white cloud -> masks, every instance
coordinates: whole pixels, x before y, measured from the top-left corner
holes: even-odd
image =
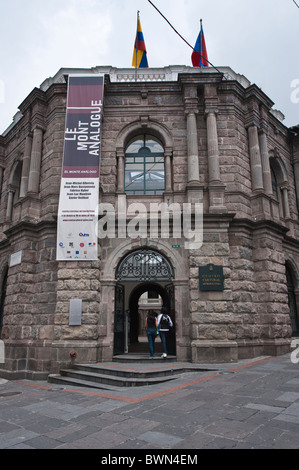
[[[19,105],[34,88],[39,86],[47,77],[52,76],[62,67],[92,67],[98,65],[111,65],[117,67],[131,67],[131,63],[136,30],[137,9],[141,11],[141,22],[144,33],[150,67],[161,67],[173,64],[191,65],[191,49],[181,40],[147,0],[53,0],[49,3],[38,0],[11,0],[7,2],[2,1],[0,39],[2,46],[0,79],[5,86],[5,103],[0,103],[0,134],[8,126]],[[276,104],[286,116],[287,125],[298,124],[299,105],[292,103],[290,83],[299,77],[299,66],[297,48],[299,41],[299,11],[291,0],[251,0],[250,5],[239,0],[153,0],[153,2],[193,47],[199,31],[200,19],[203,19],[209,59],[216,66],[229,65],[237,72],[243,74],[253,83],[257,83]]]
[[[5,88],[4,81],[2,80],[0,80],[0,104],[5,102]]]
[[[95,65],[93,61],[96,53],[100,62],[106,57],[109,47],[109,38],[112,31],[112,20],[109,11],[102,11],[97,15],[95,11],[96,2],[93,0],[72,0],[68,2],[67,7],[55,11],[53,15],[49,17],[45,15],[41,15],[41,27],[43,31],[44,39],[43,43],[38,45],[38,58],[43,57],[44,63],[49,59],[60,67],[65,66],[82,67]]]

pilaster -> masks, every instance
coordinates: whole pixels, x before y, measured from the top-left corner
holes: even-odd
[[[270,164],[269,158],[267,138],[268,134],[268,126],[263,123],[259,131],[259,142],[261,158],[262,171],[263,179],[263,183],[266,194],[273,195],[272,182]]]
[[[28,135],[26,138],[22,169],[21,183],[20,192],[20,198],[25,197],[27,193],[30,168],[30,161],[32,149],[32,136]]]
[[[30,163],[30,168],[28,182],[28,193],[39,193],[40,176],[41,160],[42,156],[43,134],[43,128],[37,125],[33,131],[33,137],[31,154]]]
[[[227,212],[227,208],[225,206],[224,198],[225,186],[221,181],[220,164],[220,160],[218,140],[217,121],[218,105],[217,86],[210,84],[205,86],[204,97],[205,95],[205,109],[207,128],[208,161],[208,165],[209,181],[208,185],[209,197],[209,213],[222,213]]]

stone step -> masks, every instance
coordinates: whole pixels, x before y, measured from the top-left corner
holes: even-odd
[[[73,386],[80,387],[91,388],[109,391],[115,391],[115,387],[110,386],[102,383],[93,382],[77,378],[62,376],[58,374],[50,374],[48,377],[48,382],[54,384],[56,384],[60,386],[66,385],[67,386]]]
[[[163,358],[159,356],[155,356],[153,359],[149,358],[149,355],[144,353],[144,354],[140,353],[138,354],[128,354],[116,355],[112,357],[113,362],[130,363],[142,363],[152,361],[155,363],[176,362],[177,360],[176,356],[168,355],[167,358]]]
[[[131,363],[127,354],[117,359],[124,359],[119,361],[119,366],[115,362],[109,363],[87,364],[76,364],[71,368],[62,369],[59,374],[52,374],[48,376],[48,382],[59,384],[73,385],[111,390],[121,387],[139,387],[153,385],[173,380],[182,376],[182,374],[190,372],[207,372],[214,369],[199,366],[189,363],[174,363],[176,360],[175,356],[164,359],[153,359],[149,360],[148,356],[144,356],[144,362],[141,355],[133,355]],[[163,362],[163,367],[160,363]],[[145,361],[147,365],[144,365]]]
[[[136,378],[140,379],[155,378],[170,376],[179,373],[183,372],[187,369],[184,367],[174,366],[171,364],[163,368],[157,369],[154,367],[150,367],[149,369],[145,369],[139,370],[135,368],[131,368],[129,364],[124,367],[112,366],[100,364],[77,364],[72,370],[80,371],[95,374],[113,376],[127,378]]]
[[[139,376],[135,373],[128,372],[127,374],[117,375],[112,375],[112,371],[103,373],[101,371],[93,372],[86,370],[80,370],[76,368],[71,369],[62,369],[60,372],[60,376],[55,375],[51,375],[48,377],[48,381],[55,379],[56,384],[58,379],[61,384],[66,377],[68,384],[71,377],[73,386],[77,382],[79,386],[80,381],[89,382],[93,384],[102,384],[119,387],[133,387],[153,385],[175,379],[175,374],[169,375],[164,375],[158,374],[155,378],[151,373],[151,376],[147,376],[146,374],[142,374]]]

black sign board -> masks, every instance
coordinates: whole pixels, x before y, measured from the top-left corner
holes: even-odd
[[[223,266],[216,266],[213,264],[207,264],[209,265],[199,267],[199,289],[202,291],[224,291],[224,285]]]

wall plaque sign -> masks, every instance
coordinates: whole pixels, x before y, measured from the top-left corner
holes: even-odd
[[[22,250],[11,254],[10,261],[10,267],[17,266],[15,265],[21,264],[22,260]]]
[[[82,299],[71,299],[70,302],[69,324],[69,326],[81,326],[82,324]]]
[[[224,285],[223,266],[216,266],[213,264],[207,264],[209,265],[199,267],[199,289],[202,291],[224,291]]]

